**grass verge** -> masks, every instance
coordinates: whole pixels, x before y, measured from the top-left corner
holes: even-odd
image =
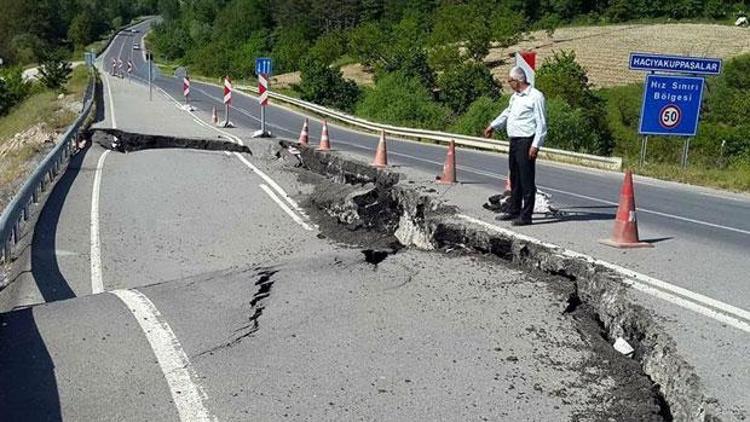
[[[9,114],[0,119],[0,179],[0,189],[27,175],[33,168],[32,164],[36,161],[37,155],[48,150],[51,145],[40,142],[14,142],[15,135],[26,131],[37,126],[42,127],[44,131],[56,134],[61,132],[77,118],[79,107],[88,83],[88,73],[85,66],[74,69],[71,77],[65,88],[63,99],[58,98],[59,93],[48,89],[36,88],[38,91],[11,110]]]

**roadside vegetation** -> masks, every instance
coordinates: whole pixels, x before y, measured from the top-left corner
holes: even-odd
[[[34,168],[37,161],[53,146],[58,135],[75,120],[81,110],[83,96],[89,81],[88,70],[82,66],[71,71],[59,87],[48,87],[42,82],[26,83],[27,96],[0,119],[0,191],[22,181]],[[0,202],[7,201],[12,192],[4,192],[0,197]]]
[[[533,30],[552,35],[558,28],[576,25],[606,25],[624,22],[673,22],[678,20],[729,23],[747,4],[720,0],[669,0],[662,2],[621,1],[583,2],[571,0],[531,1],[346,0],[333,7],[325,0],[245,0],[180,2],[176,0],[160,0],[157,7],[164,20],[149,37],[149,43],[164,62],[188,67],[191,73],[216,80],[224,75],[250,80],[254,75],[254,57],[267,56],[274,58],[274,74],[300,72],[289,93],[300,98],[385,123],[451,131],[475,135],[507,104],[507,87],[502,86],[503,75],[492,75],[493,65],[511,62],[509,57],[489,53],[503,47],[512,46]],[[574,51],[561,49],[538,63],[537,86],[547,95],[550,121],[548,146],[595,154],[623,156],[628,167],[636,166],[640,141],[636,133],[642,92],[638,84],[601,89],[594,87]],[[689,170],[677,169],[682,144],[679,139],[649,139],[648,165],[639,171],[654,176],[749,191],[750,148],[742,135],[749,108],[743,106],[742,99],[746,89],[739,78],[730,76],[734,67],[742,68],[745,55],[727,62],[725,75],[709,81],[701,132],[691,145]],[[341,66],[356,62],[375,77],[371,84],[359,85],[344,77]],[[725,93],[733,99],[724,104]],[[725,108],[735,113],[730,119]]]
[[[0,57],[3,63],[0,67],[0,209],[12,197],[13,191],[53,145],[57,137],[80,113],[83,96],[89,80],[87,67],[81,66],[72,70],[70,59],[82,60],[82,51],[98,50],[107,43],[107,35],[135,17],[156,10],[156,0],[0,0]],[[39,66],[39,79],[32,81],[23,80],[22,69]]]

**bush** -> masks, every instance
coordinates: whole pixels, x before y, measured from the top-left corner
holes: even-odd
[[[309,51],[310,44],[305,35],[301,30],[293,28],[287,28],[279,27],[276,32],[276,42],[273,48],[272,55],[274,61],[275,73],[284,73],[299,70],[302,57]]]
[[[482,63],[467,62],[461,65],[446,70],[438,79],[438,86],[441,91],[441,101],[457,114],[463,113],[476,99],[482,96],[487,96],[491,98],[496,98],[499,93],[499,88],[495,82],[488,68]]]
[[[5,82],[1,77],[0,79],[0,116],[6,115],[8,111],[14,104],[12,98]]]
[[[331,64],[346,53],[346,45],[347,41],[345,35],[337,31],[333,31],[322,36],[317,39],[307,54],[317,60],[327,65]]]
[[[356,109],[359,116],[381,122],[405,126],[420,128],[441,129],[445,127],[449,117],[450,111],[431,100],[431,93],[424,87],[419,79],[401,72],[395,72],[381,77],[377,82],[375,87],[366,91]]]
[[[301,81],[298,87],[303,100],[349,112],[353,111],[360,94],[359,89],[354,82],[343,78],[341,73],[338,69],[334,69],[319,61],[307,57],[303,62],[301,72]]]
[[[614,146],[613,140],[606,119],[607,109],[605,101],[591,89],[586,72],[575,60],[575,52],[555,52],[553,57],[545,60],[536,75],[536,87],[542,91],[548,99],[560,99],[569,105],[571,109],[580,112],[587,121],[587,127],[596,132],[596,137],[586,139],[596,139],[596,143],[587,146],[583,149],[605,155],[610,154]]]
[[[0,79],[2,79],[12,104],[18,103],[24,100],[30,93],[32,85],[23,79],[23,72],[22,67],[17,67],[4,68],[0,68]]]
[[[605,98],[606,106],[606,124],[612,136],[614,144],[614,154],[619,156],[632,157],[638,157],[640,145],[640,141],[637,133],[637,129],[640,119],[640,114],[643,88],[643,84],[633,84],[625,86],[609,88],[601,91],[601,95]]]
[[[62,89],[69,79],[72,72],[72,64],[63,58],[67,55],[63,52],[59,51],[51,54],[46,57],[39,68],[39,79],[43,85],[50,89]]]
[[[605,155],[610,153],[610,146],[592,126],[584,110],[574,108],[560,99],[556,98],[547,101],[548,121],[548,135],[544,146],[585,153]]]
[[[507,107],[508,103],[509,97],[505,96],[497,100],[486,96],[482,96],[477,99],[470,105],[465,113],[459,117],[457,121],[450,128],[450,132],[473,136],[482,136],[483,130]],[[499,138],[506,138],[504,129],[498,132]]]

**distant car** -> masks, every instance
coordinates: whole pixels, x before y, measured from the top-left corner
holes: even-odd
[[[140,48],[139,44],[133,44],[133,50],[140,50]]]
[[[139,33],[139,30],[137,29],[130,29],[130,32],[133,33]]]

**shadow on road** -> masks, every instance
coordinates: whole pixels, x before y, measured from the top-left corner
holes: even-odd
[[[580,212],[572,213],[566,212],[564,214],[557,216],[550,216],[534,219],[534,225],[549,224],[571,221],[591,221],[610,220],[614,220],[616,214],[612,213]]]
[[[62,421],[59,396],[54,370],[54,364],[34,320],[33,307],[0,315],[2,323],[0,330],[0,381],[0,421]]]
[[[69,284],[60,271],[56,255],[57,231],[62,210],[68,194],[80,170],[85,156],[89,150],[89,146],[72,158],[68,168],[58,182],[47,200],[36,224],[32,241],[31,262],[32,274],[43,297],[46,302],[72,298],[76,296]]]

